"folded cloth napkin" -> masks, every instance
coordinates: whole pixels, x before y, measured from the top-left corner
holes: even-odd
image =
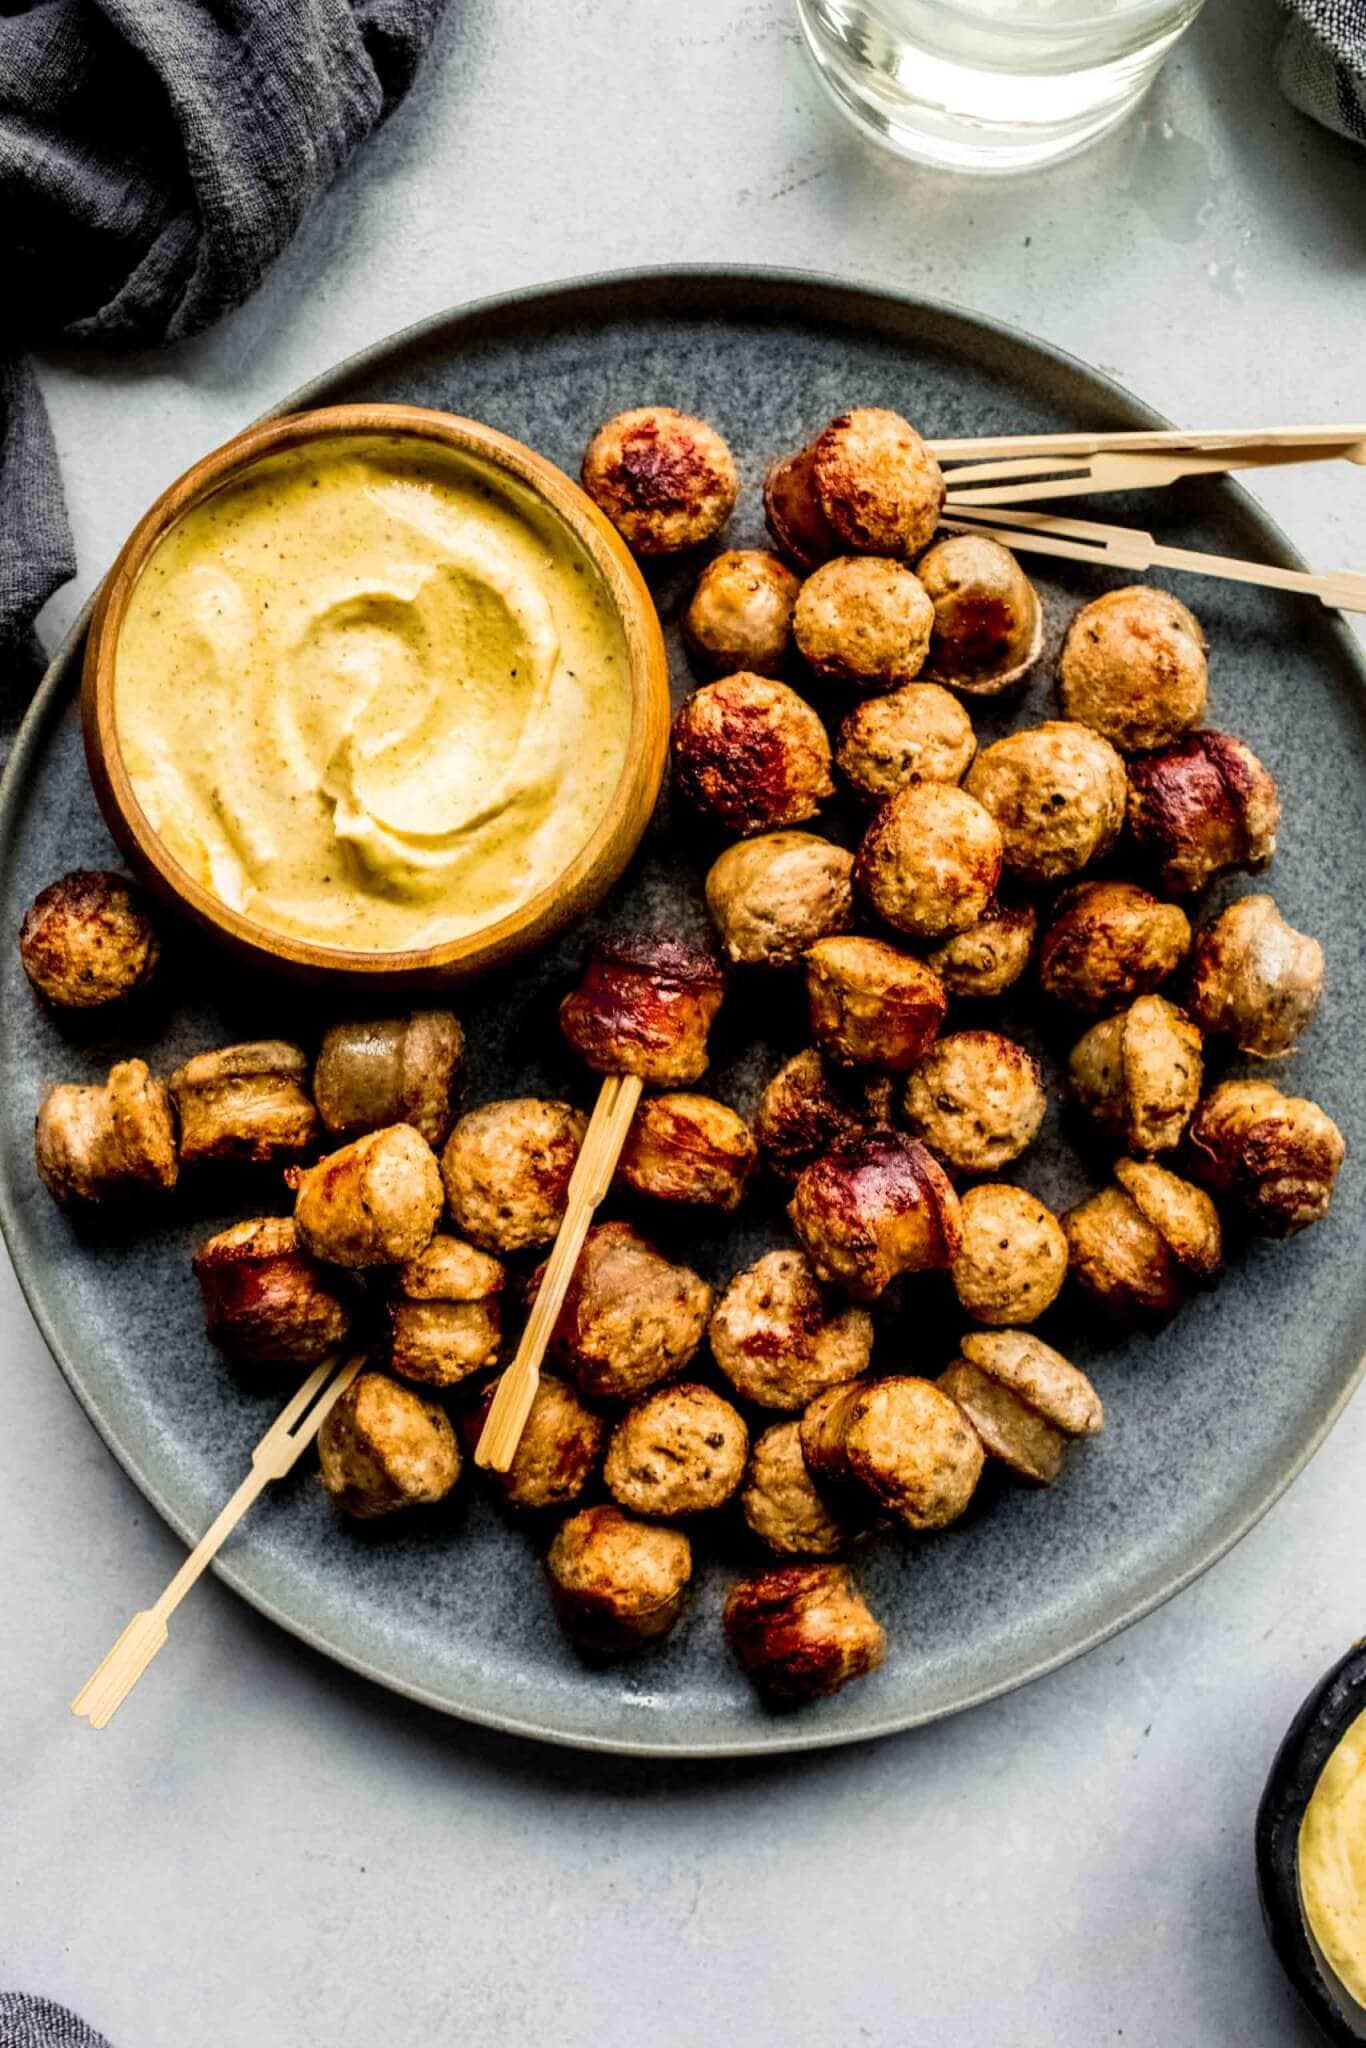
[[[1286,0],[1291,18],[1277,55],[1277,77],[1283,93],[1297,107],[1341,135],[1366,143],[1366,0]]]
[[[0,2048],[109,2048],[108,2042],[67,2009],[47,1999],[30,1994],[0,1992]]]
[[[445,0],[0,0],[0,485],[0,719],[12,706],[12,673],[35,659],[32,620],[50,593],[75,572],[53,443],[36,382],[19,353],[27,342],[61,336],[140,344],[195,333],[247,298],[354,148],[406,93]]]

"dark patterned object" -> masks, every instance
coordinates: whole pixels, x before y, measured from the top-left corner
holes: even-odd
[[[1334,131],[1358,142],[1366,142],[1366,0],[1285,0],[1292,18],[1277,56],[1277,74],[1282,90],[1294,105]]]
[[[69,2010],[45,1998],[26,1993],[0,1992],[0,2048],[110,2048],[107,2040]]]
[[[537,1564],[539,1533],[510,1523],[471,1476],[442,1506],[364,1530],[341,1523],[307,1469],[268,1491],[221,1557],[219,1573],[263,1609],[333,1656],[451,1712],[572,1743],[676,1752],[787,1748],[849,1740],[947,1712],[1048,1668],[1142,1612],[1223,1551],[1261,1512],[1303,1461],[1353,1384],[1366,1340],[1366,1086],[1358,1021],[1366,1011],[1366,672],[1345,624],[1313,599],[1183,578],[1211,644],[1211,717],[1246,740],[1280,779],[1286,820],[1268,884],[1287,919],[1322,939],[1328,963],[1324,1003],[1284,1075],[1338,1118],[1352,1148],[1327,1218],[1292,1244],[1234,1244],[1226,1278],[1154,1338],[1112,1335],[1060,1300],[1036,1332],[1088,1374],[1105,1404],[1106,1426],[1050,1492],[994,1482],[972,1513],[944,1535],[874,1545],[855,1567],[862,1591],[890,1639],[883,1669],[796,1717],[768,1715],[730,1656],[720,1625],[725,1589],[754,1552],[726,1520],[697,1530],[695,1596],[672,1638],[638,1664],[589,1672],[560,1637]],[[449,315],[356,360],[283,404],[397,400],[464,411],[527,441],[572,473],[592,430],[618,409],[653,398],[709,417],[735,449],[743,491],[722,546],[761,544],[763,468],[853,400],[902,410],[933,436],[1160,425],[1112,383],[1020,334],[944,308],[772,273],[682,272],[545,291]],[[72,1385],[126,1467],[177,1531],[198,1536],[239,1480],[271,1401],[208,1344],[190,1261],[192,1246],[236,1217],[284,1206],[283,1189],[204,1184],[153,1216],[81,1235],[34,1182],[32,1120],[44,1086],[93,1078],[131,1050],[165,1074],[203,1047],[278,1034],[308,1044],[322,1021],[296,989],[252,984],[166,931],[162,1004],[133,1029],[98,1016],[76,1030],[32,998],[11,936],[36,889],[71,865],[108,866],[113,854],[88,785],[74,711],[79,652],[56,673],[24,740],[0,824],[0,1213],[21,1280]],[[555,1020],[590,938],[642,925],[690,942],[708,933],[701,884],[716,845],[666,793],[635,862],[591,926],[453,1000],[467,1039],[466,1105],[527,1093],[591,1104],[596,1083],[571,1055]],[[708,1037],[714,1064],[699,1086],[750,1115],[766,1080],[808,1037],[800,978],[739,975]],[[733,1217],[696,1217],[613,1194],[607,1215],[631,1218],[667,1254],[719,1283],[790,1237],[782,1189],[761,1178]],[[1039,1140],[1009,1175],[1060,1211],[1105,1177],[1103,1157],[1082,1154],[1057,1108],[1070,1031],[1053,1031],[1027,986],[975,1019],[1025,1041],[1044,1066],[1052,1104]],[[937,1374],[955,1354],[964,1325],[948,1280],[932,1273],[901,1282],[874,1311],[883,1371]],[[1202,479],[1163,497],[1163,538],[1289,565],[1294,558],[1274,528],[1233,484]],[[973,703],[980,738],[1053,714],[1057,648],[1073,611],[1123,575],[1040,561],[1046,648],[1019,701]],[[696,558],[649,566],[667,632],[676,700],[693,682],[677,626],[702,563]],[[830,802],[817,829],[848,846],[862,813]],[[1114,515],[1147,526],[1153,507],[1135,494]],[[1210,908],[1247,888],[1245,877],[1211,891]],[[703,1349],[687,1375],[708,1383],[714,1371]],[[832,721],[849,698],[833,691],[819,701]]]
[[[355,147],[406,92],[445,0],[236,0],[228,7],[197,0],[44,0],[44,5],[0,9],[0,266],[6,310],[4,344],[59,335],[138,344],[194,334],[246,299]],[[36,384],[25,365],[0,353],[0,682],[9,682],[9,725],[18,706],[10,670],[32,667],[31,626],[37,610],[75,568],[53,446]]]

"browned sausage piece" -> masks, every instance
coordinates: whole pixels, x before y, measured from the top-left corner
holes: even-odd
[[[1124,881],[1097,881],[1080,884],[1060,897],[1040,943],[1039,982],[1044,995],[1094,1014],[1156,990],[1176,971],[1190,949],[1191,931],[1188,919],[1178,906],[1163,902],[1139,886]]]
[[[124,1000],[144,989],[155,972],[160,951],[155,928],[139,893],[124,877],[108,871],[74,870],[41,890],[26,912],[19,933],[20,958],[31,985],[45,999],[59,1008],[89,1009]]]
[[[387,1306],[389,1333],[387,1362],[391,1370],[407,1380],[438,1386],[455,1385],[497,1361],[501,1332],[500,1299],[506,1272],[500,1261],[453,1236],[438,1233],[418,1255],[397,1270]]]
[[[1069,1246],[1069,1271],[1090,1296],[1118,1317],[1164,1322],[1217,1274],[1222,1260],[1222,1237],[1215,1205],[1203,1191],[1157,1164],[1125,1159],[1116,1163],[1116,1183],[1087,1198],[1061,1218]]]
[[[1065,1279],[1068,1257],[1066,1236],[1056,1216],[1029,1191],[1009,1184],[983,1183],[967,1190],[960,1202],[962,1239],[951,1275],[961,1305],[974,1320],[994,1327],[1032,1323],[1053,1303]]]
[[[852,856],[848,851],[812,833],[783,831],[741,841],[722,852],[708,873],[705,886],[708,910],[718,930],[728,959],[735,964],[782,968],[797,967],[813,942],[848,929],[853,920]]]
[[[1127,785],[1124,761],[1104,737],[1075,722],[1054,721],[1007,735],[979,752],[963,785],[994,817],[1004,840],[1004,866],[1027,882],[1048,882],[1067,878],[1110,850],[1124,822]]]
[[[607,1221],[591,1227],[551,1339],[551,1352],[586,1396],[630,1399],[681,1371],[700,1345],[711,1306],[711,1289],[693,1270],[668,1260],[627,1223]]]
[[[819,940],[807,954],[807,990],[812,1030],[824,1054],[839,1065],[870,1065],[893,1073],[914,1067],[935,1040],[947,1010],[947,997],[936,975],[924,963],[879,940],[856,935]]]
[[[801,1451],[799,1424],[795,1420],[772,1425],[761,1434],[754,1446],[741,1495],[742,1512],[750,1529],[769,1550],[779,1557],[835,1558],[845,1552],[855,1532],[832,1511],[815,1486]]]
[[[567,1506],[583,1494],[597,1470],[606,1436],[606,1422],[582,1403],[574,1390],[557,1375],[541,1371],[529,1415],[509,1469],[505,1473],[487,1472],[509,1509],[530,1514]],[[462,1420],[462,1436],[471,1454],[478,1443],[496,1392],[497,1383],[490,1384]]]
[[[913,782],[894,793],[876,814],[861,843],[855,867],[855,883],[876,914],[897,930],[918,938],[935,938],[970,928],[981,919],[994,895],[1002,866],[1003,837],[990,813],[965,790],[943,783]]]
[[[1050,1484],[1057,1477],[1068,1440],[1098,1433],[1103,1426],[1103,1408],[1088,1378],[1048,1345],[1024,1331],[977,1332],[962,1339],[961,1354],[936,1382],[964,1410],[987,1451],[1020,1476],[1040,1484]]]
[[[202,1293],[209,1338],[225,1352],[251,1363],[314,1365],[343,1344],[353,1323],[352,1301],[335,1274],[320,1267],[300,1249],[295,1223],[289,1218],[262,1217],[244,1220],[208,1238],[194,1254],[194,1271]]]
[[[998,695],[1020,681],[1037,659],[1043,643],[1043,617],[1037,593],[1010,550],[984,535],[954,534],[937,541],[920,559],[916,568],[934,607],[934,627],[925,675],[965,693],[982,696]]]
[[[451,1216],[460,1231],[483,1249],[506,1254],[547,1244],[554,1238],[565,1211],[569,1184],[587,1126],[586,1116],[566,1103],[531,1096],[489,1103],[465,1114],[453,1129],[442,1154],[441,1172]]]
[[[649,557],[696,546],[716,534],[728,520],[738,492],[738,477],[732,452],[720,434],[704,420],[666,405],[636,407],[613,416],[592,437],[582,463],[582,485],[636,553]]]
[[[561,1003],[559,1017],[564,1036],[586,1065],[598,1072],[635,1074],[654,1085],[687,1085],[699,1079],[708,1065],[707,1035],[724,996],[724,977],[713,953],[678,940],[651,934],[626,934],[603,939],[589,958],[580,986]]]
[[[859,407],[835,416],[811,444],[811,478],[822,515],[847,548],[858,553],[913,557],[933,539],[943,505],[946,487],[937,460],[914,428],[900,415],[885,408]]]
[[[635,1193],[663,1201],[708,1206],[727,1213],[739,1206],[758,1152],[754,1138],[743,1118],[730,1107],[702,1095],[674,1092],[645,1098],[637,1111],[617,1168],[621,1181]]]
[[[1206,707],[1208,680],[1205,636],[1193,613],[1169,592],[1138,584],[1110,591],[1083,607],[1069,629],[1060,658],[1059,695],[1066,716],[1094,728],[1125,754],[1165,747],[1200,722]]]
[[[824,1406],[818,1429],[803,1427],[803,1450],[817,1477],[854,1484],[869,1492],[881,1508],[896,1515],[913,1530],[937,1529],[959,1518],[969,1504],[982,1470],[983,1450],[979,1437],[955,1402],[930,1381],[909,1375],[865,1382]]]
[[[761,550],[728,550],[714,557],[703,572],[682,621],[683,636],[694,659],[717,675],[745,671],[771,677],[781,676],[790,650],[793,609],[800,586],[799,579],[777,555]]]
[[[163,1191],[175,1186],[178,1172],[174,1116],[169,1092],[142,1061],[135,1059],[115,1064],[103,1085],[59,1084],[49,1091],[40,1106],[35,1123],[35,1158],[38,1174],[52,1198],[65,1207],[92,1207],[132,1190]]]
[[[1193,1171],[1214,1192],[1228,1195],[1257,1230],[1274,1237],[1288,1237],[1322,1219],[1329,1205],[1347,1146],[1338,1125],[1317,1104],[1305,1098],[1288,1098],[1268,1082],[1235,1080],[1217,1086],[1199,1108],[1191,1126],[1189,1150]]]
[[[1203,1074],[1202,1035],[1184,1012],[1158,995],[1143,996],[1123,1012],[1093,1025],[1073,1049],[1068,1066],[1073,1094],[1104,1134],[1130,1153],[1143,1156],[1174,1149],[1183,1136],[1199,1100]]]
[[[441,1176],[435,1154],[415,1130],[402,1124],[368,1135],[331,1154],[309,1169],[288,1168],[285,1179],[296,1191],[295,1219],[305,1250],[325,1262],[353,1268],[402,1263],[415,1257],[432,1239],[442,1208]]]
[[[564,1631],[588,1658],[608,1658],[639,1649],[667,1634],[680,1616],[691,1576],[691,1549],[687,1537],[675,1530],[635,1520],[613,1504],[582,1509],[561,1525],[549,1549],[547,1567],[553,1603]]]
[[[444,1411],[434,1402],[378,1372],[361,1373],[325,1418],[317,1439],[323,1486],[344,1512],[358,1519],[375,1518],[407,1507],[437,1503],[451,1492],[461,1472],[461,1455],[454,1430]]]
[[[867,1370],[873,1343],[873,1323],[865,1310],[849,1305],[820,1286],[808,1260],[795,1249],[771,1251],[733,1278],[717,1302],[708,1331],[717,1365],[743,1398],[761,1407],[791,1412],[801,1410],[822,1390],[857,1378]]]
[[[899,1274],[952,1266],[961,1245],[958,1199],[942,1168],[924,1146],[891,1131],[848,1140],[801,1172],[787,1213],[818,1277],[838,1285],[859,1300],[875,1300]]]
[[[841,541],[826,520],[815,493],[811,448],[804,448],[792,456],[772,462],[766,474],[763,494],[766,523],[779,550],[799,569],[807,573],[841,550]]]
[[[793,614],[793,632],[797,647],[808,666],[827,680],[864,689],[890,690],[912,682],[925,664],[934,610],[916,575],[898,561],[866,556],[840,556],[821,565],[801,586]]]
[[[660,1387],[633,1405],[615,1427],[608,1444],[604,1473],[606,1488],[624,1509],[648,1519],[671,1519],[720,1508],[737,1491],[744,1475],[749,1442],[747,1425],[732,1404],[705,1385],[689,1383]]]
[[[784,1064],[765,1087],[753,1128],[766,1164],[779,1178],[791,1180],[801,1168],[846,1138],[889,1125],[892,1117],[892,1079],[829,1066],[812,1046],[801,1051]]]
[[[1173,894],[1191,894],[1220,874],[1239,868],[1260,873],[1274,856],[1280,816],[1279,796],[1275,779],[1245,743],[1229,735],[1205,729],[1193,733],[1167,748],[1129,763],[1128,830],[1134,849],[1145,865],[1155,871],[1160,886]]]
[[[684,799],[734,833],[742,835],[798,825],[811,818],[833,791],[830,742],[815,709],[784,683],[743,670],[706,686],[686,698],[671,729],[674,784]]]
[[[454,1117],[454,1098],[464,1062],[464,1034],[457,1018],[447,1009],[422,1009],[404,1015],[339,1023],[324,1034],[313,1077],[314,1097],[326,1128],[337,1137],[350,1138],[400,1122],[411,1124],[436,1149],[446,1140]]]
[[[1283,918],[1271,896],[1254,893],[1231,904],[1198,934],[1192,958],[1189,1001],[1193,1014],[1204,1029],[1228,1037],[1242,1053],[1258,1058],[1278,1057],[1292,1050],[1315,1013],[1324,985],[1323,951],[1316,940],[1296,930]]]
[[[948,994],[971,1000],[984,1000],[999,996],[1021,979],[1029,963],[1038,925],[1038,913],[1028,898],[1004,898],[995,896],[978,921],[935,946],[925,955],[926,963],[935,972]]]
[[[217,1163],[239,1165],[280,1163],[296,1160],[314,1148],[321,1132],[318,1114],[307,1092],[309,1062],[301,1048],[283,1041],[260,1041],[235,1045],[197,1055],[173,1072],[168,1085],[178,1113],[180,1158],[183,1166]]]
[[[950,1034],[933,1046],[908,1078],[904,1105],[910,1128],[949,1170],[964,1174],[995,1173],[1021,1155],[1037,1135],[1046,1113],[1047,1099],[1038,1063],[1022,1045],[993,1031],[973,1030]]]
[[[833,1564],[789,1564],[737,1581],[726,1602],[724,1628],[737,1662],[769,1704],[794,1707],[832,1694],[849,1681],[868,1674],[884,1662],[886,1634],[866,1606],[847,1567]]]

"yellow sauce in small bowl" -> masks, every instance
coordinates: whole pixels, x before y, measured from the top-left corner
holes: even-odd
[[[228,908],[273,933],[342,951],[393,952],[437,946],[497,924],[552,886],[598,831],[624,776],[633,717],[626,639],[615,599],[578,535],[523,483],[490,461],[415,434],[327,435],[262,457],[187,510],[157,539],[127,595],[113,659],[113,720],[124,768],[143,815],[178,866]]]

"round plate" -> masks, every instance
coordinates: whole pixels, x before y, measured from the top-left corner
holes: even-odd
[[[1349,1396],[1366,1342],[1365,1187],[1352,1153],[1327,1222],[1291,1245],[1235,1245],[1224,1281],[1157,1336],[1106,1336],[1056,1310],[1041,1328],[1093,1375],[1106,1404],[1106,1434],[1076,1450],[1053,1491],[988,1485],[963,1524],[913,1545],[880,1544],[858,1569],[891,1643],[882,1671],[797,1718],[766,1714],[728,1660],[718,1620],[729,1568],[747,1552],[733,1527],[700,1539],[697,1597],[675,1636],[642,1661],[605,1672],[582,1668],[553,1626],[536,1564],[537,1533],[511,1528],[469,1484],[450,1505],[366,1530],[340,1522],[307,1471],[267,1494],[226,1550],[221,1574],[260,1609],[342,1663],[445,1711],[543,1739],[623,1751],[717,1754],[818,1747],[901,1729],[975,1703],[1048,1670],[1141,1615],[1209,1565],[1256,1520],[1305,1461]],[[607,277],[490,302],[425,322],[295,394],[283,407],[397,399],[487,420],[574,472],[590,430],[614,410],[655,398],[706,414],[732,441],[746,483],[727,543],[761,542],[760,485],[765,465],[852,402],[896,407],[932,436],[1162,424],[1102,376],[1019,333],[942,306],[787,273],[688,271]],[[111,1060],[140,1051],[162,1072],[194,1050],[245,1035],[308,1036],[321,1015],[294,988],[244,984],[239,971],[177,933],[157,1009],[133,1022],[65,1024],[31,999],[11,940],[3,953],[0,1215],[21,1282],[52,1351],[105,1441],[180,1535],[198,1534],[241,1476],[280,1392],[236,1374],[206,1344],[188,1256],[196,1240],[235,1216],[286,1205],[276,1185],[206,1186],[135,1226],[81,1235],[36,1184],[30,1139],[35,1103],[54,1080],[98,1078]],[[1243,735],[1280,776],[1286,819],[1271,884],[1286,915],[1325,941],[1329,992],[1284,1085],[1322,1100],[1356,1145],[1363,1116],[1355,1043],[1366,1004],[1366,720],[1361,657],[1341,623],[1314,602],[1185,578],[1212,643],[1213,720]],[[64,870],[113,858],[84,774],[75,709],[79,632],[54,663],[21,735],[0,798],[3,930],[12,936],[33,893]],[[554,1002],[575,974],[581,933],[519,970],[458,998],[470,1041],[469,1101],[531,1091],[589,1096],[554,1032]],[[1181,543],[1294,565],[1281,535],[1234,486],[1205,481],[1104,510]],[[665,803],[605,919],[703,929],[700,882],[707,850]],[[735,992],[718,1027],[713,1086],[744,1109],[802,1033],[801,991],[771,983]],[[761,1199],[722,1230],[654,1211],[645,1227],[717,1282],[783,1237],[780,1204]],[[888,1370],[937,1372],[956,1335],[944,1282],[922,1279],[879,1311],[879,1361]],[[1121,578],[1034,558],[1048,613],[1049,641],[1021,706],[971,708],[981,736],[1052,714],[1051,679],[1060,632],[1078,602]],[[1076,1198],[1104,1169],[1077,1149],[1056,1104],[1062,1042],[1042,1044],[1054,1106],[1018,1177],[1057,1206]],[[680,693],[690,682],[675,630],[697,564],[652,570]],[[1001,1024],[1039,1043],[1028,1006]]]

